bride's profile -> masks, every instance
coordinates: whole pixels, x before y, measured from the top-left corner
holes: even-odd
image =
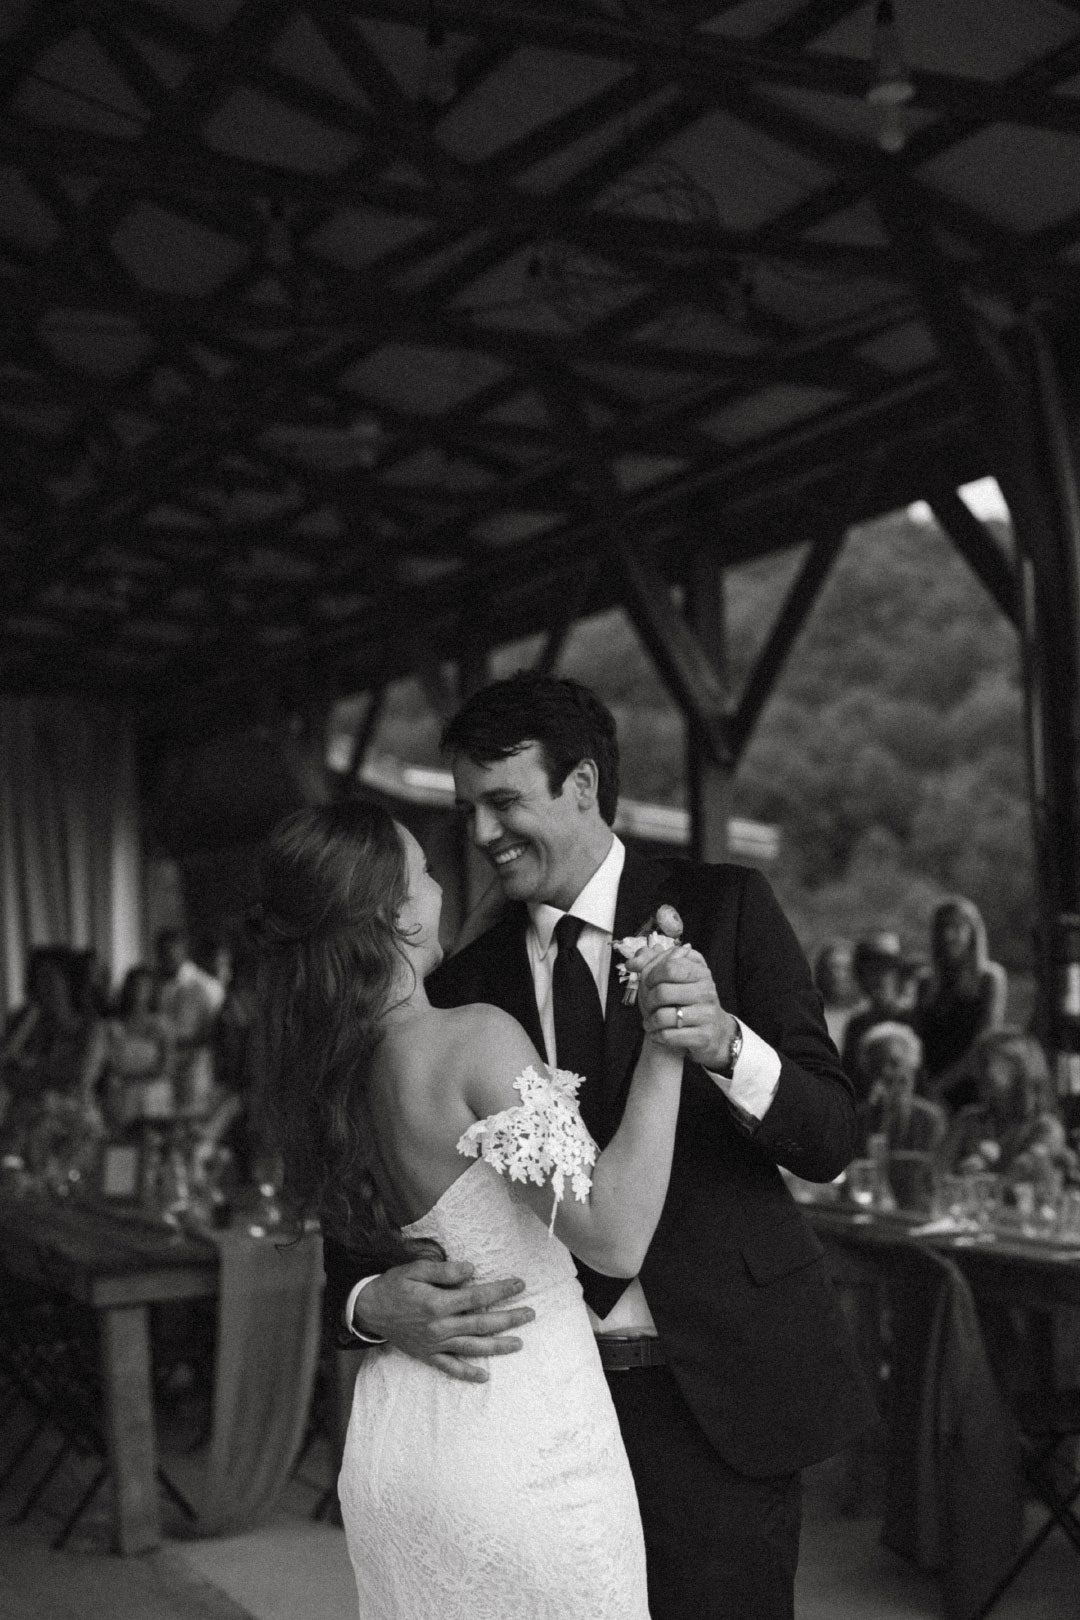
[[[549,1068],[517,1021],[486,1003],[440,1011],[428,1003],[423,979],[438,964],[441,894],[414,836],[377,805],[349,802],[295,812],[277,825],[266,845],[255,931],[261,948],[260,993],[267,1038],[266,1099],[285,1163],[285,1186],[297,1213],[317,1215],[326,1234],[370,1258],[372,1271],[425,1256],[470,1259],[479,1278],[520,1276],[534,1319],[519,1330],[523,1349],[494,1363],[487,1382],[456,1381],[388,1344],[365,1351],[357,1379],[338,1489],[363,1620],[547,1620],[647,1620],[645,1553],[633,1483],[570,1253],[614,1277],[636,1275],[660,1215],[669,1178],[682,1068],[681,1055],[645,1035],[618,1132],[599,1153],[576,1109],[577,1078]],[[631,958],[627,968],[646,977],[666,946],[653,943]]]

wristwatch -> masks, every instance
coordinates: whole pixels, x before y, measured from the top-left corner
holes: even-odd
[[[729,1055],[727,1063],[724,1067],[717,1071],[726,1078],[733,1078],[734,1070],[744,1043],[743,1032],[737,1020],[735,1020],[735,1031],[731,1039]]]

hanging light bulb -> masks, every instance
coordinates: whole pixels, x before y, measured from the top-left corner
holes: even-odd
[[[915,98],[915,87],[904,59],[892,0],[878,0],[875,13],[873,61],[876,75],[865,98],[878,117],[877,141],[882,150],[896,154],[904,148],[907,134],[903,117],[903,108]]]
[[[445,29],[437,15],[434,0],[430,1],[425,36],[425,48],[417,99],[419,107],[431,118],[437,117],[455,99],[457,87],[453,58],[448,46]]]

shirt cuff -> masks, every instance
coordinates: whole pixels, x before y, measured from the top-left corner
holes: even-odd
[[[763,1119],[776,1094],[781,1068],[781,1057],[771,1046],[739,1020],[744,1042],[731,1077],[706,1070],[739,1114],[755,1125]]]
[[[377,1345],[388,1342],[385,1338],[367,1335],[356,1328],[353,1319],[356,1302],[364,1287],[375,1279],[377,1273],[362,1278],[353,1286],[347,1297],[344,1310],[345,1326],[351,1335],[366,1344]]]

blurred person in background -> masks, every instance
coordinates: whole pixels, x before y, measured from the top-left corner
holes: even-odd
[[[932,915],[930,930],[930,972],[923,981],[911,1021],[924,1044],[924,1093],[953,1111],[977,1099],[977,1083],[972,1068],[975,1042],[985,1032],[1003,1025],[1008,985],[1004,968],[989,960],[986,932],[981,913],[971,901],[957,895],[939,904]]]
[[[51,1099],[62,1098],[90,1112],[96,1111],[96,1089],[104,1069],[106,1046],[104,1025],[93,1009],[89,976],[75,959],[80,955],[60,945],[32,950],[28,961],[25,1005],[10,1018],[0,1051],[0,1069],[8,1101],[4,1126],[5,1145],[12,1151],[21,1151],[35,1119]]]
[[[866,1102],[868,1094],[864,1082],[860,1079],[858,1058],[859,1044],[864,1034],[875,1025],[888,1021],[907,1022],[901,1003],[901,991],[903,956],[898,933],[887,929],[878,929],[860,938],[855,945],[852,964],[855,981],[865,998],[865,1005],[849,1017],[841,1050],[841,1066],[855,1087],[858,1102]]]
[[[147,1086],[158,1088],[159,1110],[172,1100],[172,1076],[175,1054],[175,1035],[172,1023],[165,1015],[154,1010],[155,977],[152,968],[144,964],[132,967],[125,975],[114,1014],[106,1023],[107,1053],[106,1058],[109,1113],[115,1124],[122,1124],[145,1114],[148,1099]]]
[[[972,1057],[972,1070],[977,1090],[977,1100],[961,1108],[952,1121],[944,1147],[944,1157],[948,1167],[960,1173],[991,1171],[1018,1181],[1052,1181],[1054,1172],[1075,1176],[1077,1167],[1076,1155],[1069,1147],[1053,1090],[1049,1066],[1040,1042],[1033,1036],[1016,1027],[1004,1026],[985,1033],[977,1040]]]
[[[186,934],[178,928],[166,928],[157,933],[156,944],[155,1010],[166,1017],[172,1025],[176,1044],[175,1084],[178,1109],[183,1113],[198,1114],[206,1112],[212,1104],[214,1083],[212,1044],[214,1024],[225,997],[225,988],[216,976],[197,965],[189,956]]]
[[[864,1147],[873,1134],[884,1134],[888,1152],[917,1152],[936,1155],[947,1132],[947,1119],[941,1106],[915,1095],[921,1071],[923,1047],[911,1026],[892,1019],[873,1026],[860,1038],[857,1069],[868,1099],[861,1109]]]
[[[847,1025],[854,1013],[859,1009],[862,999],[853,971],[853,945],[846,938],[835,938],[825,943],[816,955],[813,971],[815,984],[822,998],[824,1016],[828,1032],[838,1052],[842,1049]]]

